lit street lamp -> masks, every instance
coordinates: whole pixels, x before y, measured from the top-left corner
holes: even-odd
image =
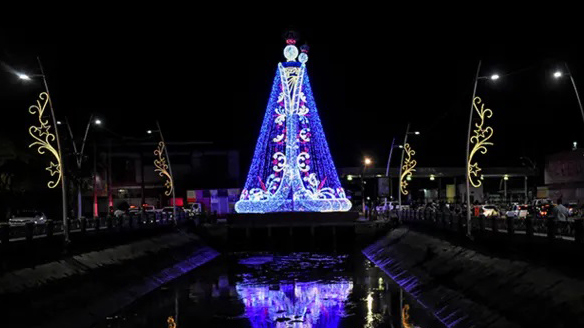
[[[89,130],[92,123],[97,126],[101,125],[102,121],[99,119],[95,119],[92,113],[86,126],[84,137],[82,141],[81,148],[78,153],[77,147],[71,127],[67,119],[65,120],[72,143],[77,165],[78,170],[82,170],[81,169],[83,158],[84,150]],[[78,218],[82,218],[82,202],[81,187],[81,183],[78,183],[77,190],[77,202]],[[93,189],[94,197],[94,202],[96,198],[95,181],[94,182],[94,191]],[[94,172],[94,181],[96,178],[96,172]],[[61,124],[61,122],[57,120],[57,124]],[[94,208],[96,208],[98,204],[94,204]],[[94,156],[94,162],[96,159]],[[94,163],[94,168],[96,166]]]
[[[67,217],[67,206],[66,187],[64,163],[62,159],[62,155],[59,135],[58,130],[58,123],[56,119],[48,86],[42,64],[39,57],[37,57],[38,62],[41,73],[30,76],[22,73],[16,75],[21,79],[27,81],[31,80],[31,77],[42,77],[46,93],[46,100],[48,102],[51,113],[51,115],[55,130],[54,139],[57,145],[57,148],[53,154],[57,159],[59,163],[55,166],[53,161],[48,169],[51,173],[51,177],[55,174],[59,174],[62,192],[62,212],[63,228],[65,243],[69,244],[69,233]],[[41,93],[41,99],[43,99],[43,93]],[[42,110],[38,107],[36,107],[38,111]],[[41,124],[41,126],[46,126],[46,122],[45,124]],[[51,186],[49,183],[49,187],[54,187],[57,185]],[[29,110],[36,106],[31,106]],[[41,104],[38,100],[37,104]],[[30,145],[36,145],[34,143]],[[30,128],[35,128],[34,126]]]
[[[584,121],[584,109],[577,89],[574,78],[569,69],[568,65],[565,61],[564,63],[566,70],[566,75],[568,75],[569,76],[575,93],[581,113],[583,119]],[[559,70],[553,73],[553,77],[557,79],[561,78],[564,74],[560,71]]]
[[[365,184],[364,178],[365,180],[365,175],[366,167],[372,164],[372,160],[370,158],[366,157],[365,156],[363,163],[361,179],[361,185],[362,201],[362,205],[363,215],[366,216],[367,214],[365,205],[366,201],[365,196],[365,188],[364,184]]]

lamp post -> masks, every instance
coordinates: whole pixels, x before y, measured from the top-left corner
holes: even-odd
[[[365,157],[363,162],[361,178],[361,182],[362,206],[364,216],[368,215],[367,214],[366,210],[365,185],[364,187],[365,181],[365,175],[366,167],[372,163],[371,159],[367,157]]]
[[[81,148],[78,153],[77,147],[72,130],[67,118],[65,118],[65,122],[67,126],[70,137],[73,145],[73,149],[75,154],[77,167],[80,171],[82,166],[83,156],[84,150],[89,130],[92,123],[98,126],[102,124],[102,122],[99,118],[94,120],[94,116],[95,115],[91,114],[86,127],[84,136],[81,144]],[[81,186],[80,182],[77,187],[78,217],[79,219],[82,215],[82,205]],[[61,124],[61,122],[57,120],[57,124]]]
[[[404,193],[404,188],[401,187],[404,183],[403,180],[406,175],[410,179],[411,173],[416,170],[414,168],[416,164],[416,160],[410,160],[411,155],[414,155],[415,153],[409,146],[407,142],[408,136],[413,134],[414,135],[418,135],[421,133],[418,131],[410,132],[410,123],[408,122],[404,138],[404,143],[399,147],[402,148],[402,152],[400,164],[400,169],[399,173],[400,179],[399,184],[400,182],[400,189],[398,195],[398,199],[399,209],[402,210],[402,202],[401,197],[402,193],[407,194],[407,192]],[[404,170],[404,158],[406,151],[408,154],[408,166],[405,173]]]
[[[57,145],[56,154],[59,163],[57,168],[60,172],[60,180],[62,192],[62,210],[63,230],[66,245],[70,242],[69,236],[67,216],[67,208],[66,187],[65,172],[58,130],[58,125],[52,103],[52,98],[50,95],[45,73],[39,56],[37,58],[41,74],[37,74],[30,76],[23,74],[18,74],[18,77],[23,80],[31,80],[31,77],[42,77],[43,82],[45,89],[53,123],[55,130],[54,141],[55,139]],[[45,151],[41,152],[41,148],[39,148],[39,153],[43,154]],[[51,171],[51,176],[53,175],[55,171]],[[47,169],[50,169],[53,165]],[[47,147],[42,146],[43,148]]]
[[[471,221],[470,198],[470,175],[474,172],[474,175],[478,175],[479,169],[477,165],[472,167],[476,171],[471,172],[471,151],[470,147],[472,127],[473,115],[476,105],[475,101],[476,99],[476,92],[478,80],[484,80],[489,79],[493,81],[497,80],[501,77],[497,74],[494,74],[489,77],[479,75],[482,62],[483,61],[479,60],[476,73],[474,80],[474,85],[469,117],[468,132],[467,138],[466,159],[465,168],[466,166],[466,192],[467,214],[467,236],[471,237]],[[486,148],[483,147],[492,143],[485,143],[492,135],[492,130],[489,126],[487,129],[490,129],[490,135],[485,138],[484,134],[489,131],[484,130],[482,131],[483,135],[483,139],[480,143],[477,138],[476,143],[477,143],[473,149],[473,153],[479,149],[483,154],[486,153]],[[493,113],[488,109],[484,110],[484,103],[479,112],[481,116],[481,123],[480,128],[482,128],[484,117],[490,117]]]
[[[167,180],[165,184],[166,188],[168,189],[165,193],[166,197],[172,194],[173,202],[173,219],[176,223],[176,199],[175,195],[174,182],[170,160],[167,149],[161,129],[158,120],[156,123],[158,130],[154,131],[150,130],[147,131],[148,134],[152,134],[152,132],[159,132],[160,140],[158,147],[154,152],[154,154],[159,157],[154,161],[155,168],[155,172],[158,172],[161,177],[165,177]],[[164,151],[164,158],[162,155]]]
[[[568,66],[567,62],[564,62],[567,74],[570,78],[579,106],[583,120],[584,122],[584,110],[574,79]],[[561,78],[564,74],[560,71],[556,71],[553,75],[555,79]]]

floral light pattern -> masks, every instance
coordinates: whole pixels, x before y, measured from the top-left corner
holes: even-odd
[[[470,137],[470,143],[475,144],[470,152],[467,165],[467,172],[470,183],[475,187],[479,187],[482,184],[479,173],[482,169],[478,166],[478,162],[473,162],[473,157],[478,151],[482,154],[486,154],[487,150],[486,146],[493,145],[493,143],[488,141],[493,135],[493,131],[492,127],[484,126],[485,122],[485,118],[491,118],[493,114],[491,109],[486,109],[484,104],[478,96],[473,99],[473,106],[480,118],[480,122],[475,124],[474,135]],[[478,105],[480,105],[480,110],[478,106]]]
[[[166,179],[165,184],[166,189],[165,194],[167,196],[171,196],[173,189],[173,181],[172,177],[169,172],[169,167],[166,159],[164,156],[164,150],[165,146],[164,142],[160,141],[157,149],[154,151],[154,155],[158,157],[154,160],[155,172],[158,172],[159,176]]]
[[[56,176],[56,180],[50,181],[47,184],[49,188],[54,188],[61,182],[62,177],[61,159],[58,150],[50,143],[56,141],[55,134],[51,133],[51,131],[48,119],[42,118],[46,107],[50,100],[47,92],[41,92],[36,105],[29,106],[29,113],[38,116],[39,126],[32,125],[29,129],[29,134],[36,140],[29,145],[29,148],[37,146],[37,150],[39,154],[45,154],[46,150],[53,156],[56,162],[50,161],[49,165],[46,169],[50,174],[51,177]]]
[[[407,189],[408,184],[407,179],[412,177],[413,172],[415,172],[415,166],[417,165],[417,161],[411,157],[416,153],[407,142],[404,146],[404,150],[406,155],[406,158],[402,167],[402,173],[400,179],[400,190],[403,195],[407,195],[409,192]]]

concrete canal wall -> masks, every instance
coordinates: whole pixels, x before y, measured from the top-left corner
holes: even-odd
[[[500,258],[459,246],[425,234],[412,231],[405,227],[396,229],[362,251],[366,256],[383,270],[448,327],[584,327],[584,281],[552,269],[515,259]]]
[[[219,253],[201,243],[195,235],[179,232],[174,232],[148,239],[64,258],[60,260],[32,267],[17,270],[0,275],[0,301],[3,305],[0,311],[4,318],[8,317],[13,326],[32,327],[86,327],[104,318],[165,283],[215,258]]]

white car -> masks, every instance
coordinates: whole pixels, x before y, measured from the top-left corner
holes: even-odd
[[[528,205],[524,205],[514,204],[510,211],[507,211],[506,214],[507,217],[523,218],[527,217],[528,211]]]
[[[46,224],[46,217],[43,212],[36,211],[32,211],[28,210],[26,211],[22,211],[17,215],[13,215],[13,217],[9,219],[9,226],[22,226],[29,222],[33,222],[35,224]]]

